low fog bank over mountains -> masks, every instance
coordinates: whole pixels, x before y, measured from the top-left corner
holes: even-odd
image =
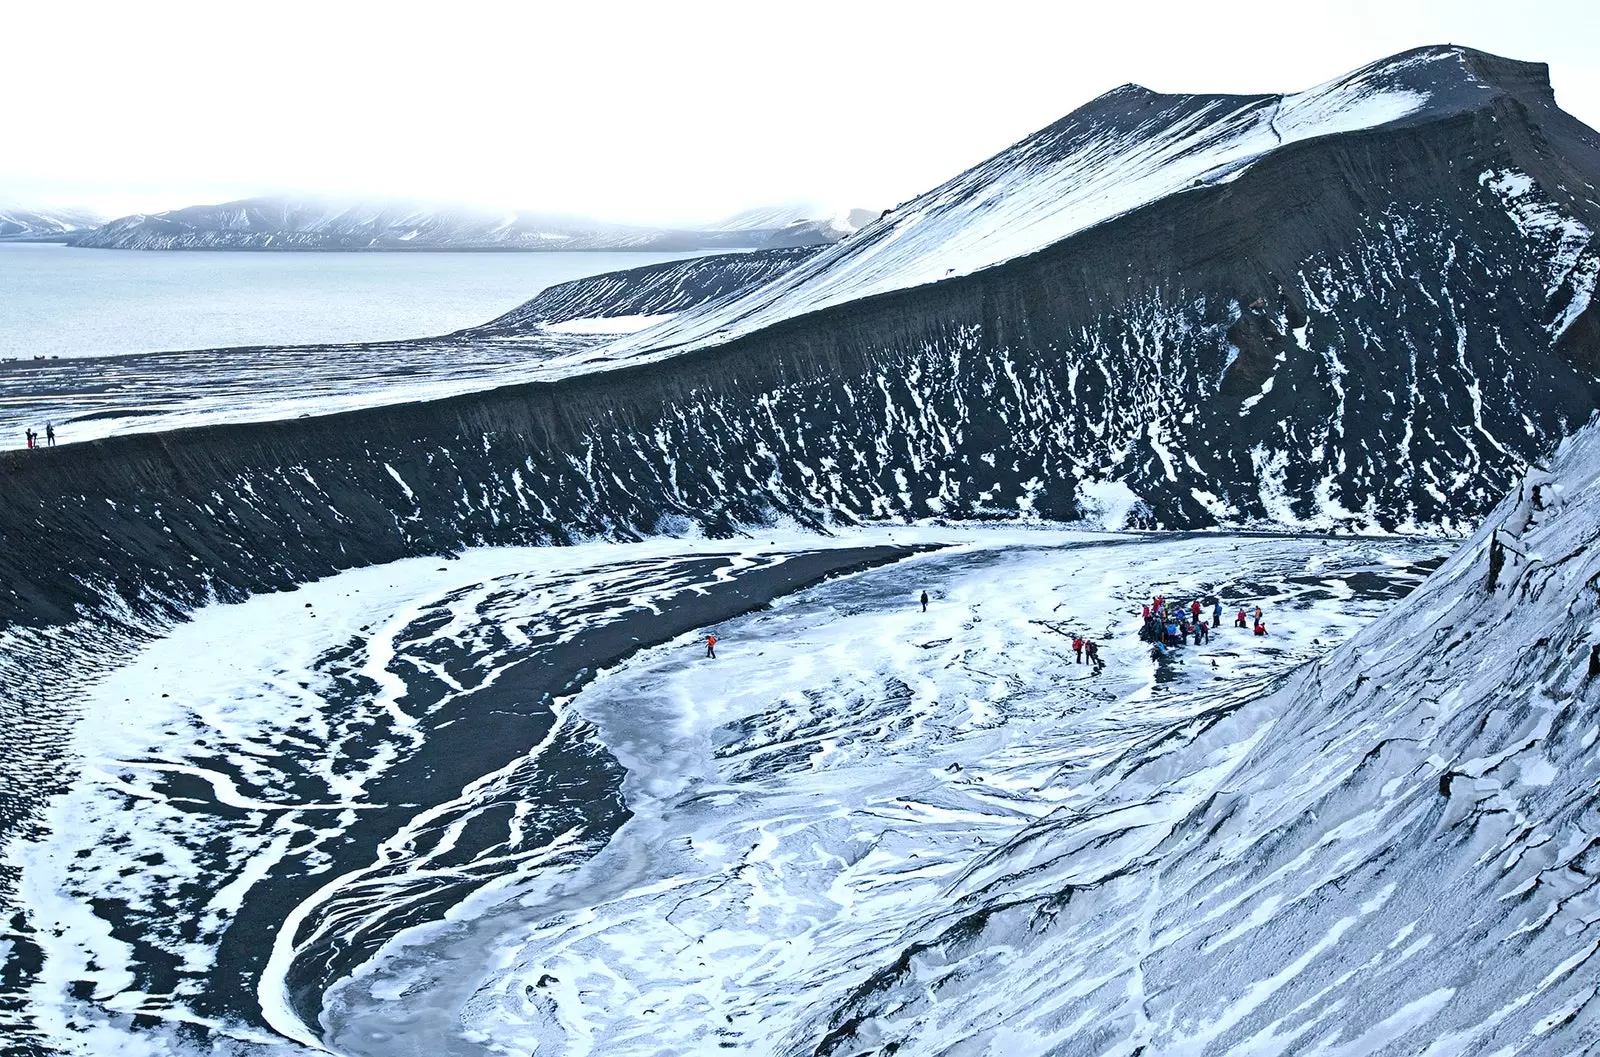
[[[190,249],[231,250],[619,250],[676,251],[826,244],[843,238],[874,214],[857,209],[836,216],[800,213],[793,207],[751,210],[703,228],[675,229],[625,225],[568,215],[380,202],[339,203],[315,198],[264,197],[123,217],[70,239],[81,247],[153,250]]]
[[[1600,316],[1590,301],[1600,269],[1600,137],[1556,106],[1544,66],[1434,46],[1385,59],[1320,87],[1289,96],[1160,95],[1131,85],[1115,90],[830,246],[632,270],[556,288],[490,325],[418,345],[422,353],[461,374],[429,401],[382,373],[338,387],[339,416],[320,416],[309,398],[284,422],[234,423],[216,411],[174,445],[160,435],[108,437],[88,461],[66,449],[11,457],[18,539],[56,539],[47,554],[26,544],[0,556],[0,565],[38,588],[0,602],[13,618],[104,593],[147,590],[154,574],[169,599],[200,598],[461,545],[647,535],[684,517],[717,532],[787,517],[811,525],[928,517],[1091,519],[1112,527],[1235,525],[1441,532],[1469,531],[1515,480],[1600,407]],[[293,555],[269,566],[253,554],[266,517]],[[479,347],[500,366],[474,382]],[[609,333],[584,322],[624,317]]]

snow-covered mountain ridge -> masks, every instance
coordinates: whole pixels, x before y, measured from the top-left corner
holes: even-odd
[[[741,226],[735,217],[717,229],[685,230],[626,225],[566,215],[501,211],[410,203],[342,202],[312,198],[267,197],[122,217],[72,239],[80,247],[131,249],[333,250],[678,250],[824,244],[851,233],[826,221],[797,225],[790,221],[762,226],[761,215]]]
[[[95,228],[104,223],[104,218],[85,210],[75,209],[49,209],[33,210],[0,206],[0,241],[32,242],[37,241],[62,241],[72,236]]]
[[[1162,95],[1132,83],[1113,90],[997,155],[897,209],[869,227],[864,237],[823,255],[757,300],[690,317],[652,338],[652,344],[721,341],[782,318],[969,273],[1036,251],[1170,195],[1234,180],[1261,158],[1306,139],[1429,120],[1478,108],[1488,97],[1508,91],[1495,75],[1482,73],[1466,49],[1430,48],[1386,59],[1301,93],[1262,96]]]

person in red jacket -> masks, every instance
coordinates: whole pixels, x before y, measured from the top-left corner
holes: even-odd
[[[1254,627],[1254,634],[1258,636],[1264,636],[1268,634],[1267,628],[1264,623],[1258,620]]]
[[[1076,659],[1076,663],[1083,664],[1083,653],[1085,642],[1081,636],[1073,637],[1072,644]]]
[[[1202,609],[1200,601],[1196,600],[1192,602],[1190,609],[1193,623],[1198,625]]]
[[[714,635],[708,635],[706,639],[706,657],[714,660],[716,656],[714,650],[717,640]]]
[[[1242,628],[1248,626],[1247,621],[1247,615],[1245,610],[1242,608],[1238,610],[1235,627]]]

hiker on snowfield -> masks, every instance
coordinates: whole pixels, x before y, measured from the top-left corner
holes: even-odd
[[[1092,641],[1085,641],[1085,652],[1087,659],[1087,663],[1093,665],[1098,669],[1104,666],[1098,657],[1098,646]]]
[[[1201,602],[1197,599],[1191,603],[1191,615],[1194,622],[1198,623],[1202,609]]]
[[[716,656],[714,650],[717,640],[714,635],[708,635],[706,639],[706,657],[714,660]]]
[[[927,610],[930,598],[925,589],[921,594],[920,599],[922,610],[925,614]]]
[[[1219,627],[1222,621],[1223,614],[1220,599],[1214,603],[1212,620],[1210,622],[1213,627]]]
[[[1238,610],[1235,627],[1239,628],[1243,628],[1247,626],[1247,615],[1245,609],[1242,608]]]
[[[1074,637],[1072,641],[1072,646],[1076,659],[1076,663],[1083,664],[1084,639],[1081,637]]]
[[[1148,605],[1144,605],[1143,608],[1142,615],[1145,622],[1148,623],[1151,616],[1151,607]]]
[[[1254,617],[1257,624],[1261,624],[1263,617],[1263,609],[1258,605],[1255,610]]]
[[[1209,624],[1202,620],[1197,627],[1197,643],[1204,643],[1209,641]]]
[[[1258,636],[1264,636],[1268,634],[1266,626],[1258,619],[1254,627],[1254,634]]]

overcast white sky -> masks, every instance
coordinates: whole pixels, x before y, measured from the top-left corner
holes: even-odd
[[[1423,2],[1358,0],[1239,3],[1039,3],[761,2],[359,3],[334,0],[207,3],[14,0],[0,17],[0,205],[81,204],[115,215],[282,191],[421,198],[666,223],[711,219],[749,206],[791,200],[882,208],[911,197],[1123,82],[1162,91],[1298,91],[1390,53],[1421,44],[1453,42],[1550,65],[1558,101],[1572,114],[1600,127],[1600,3],[1590,0]]]

